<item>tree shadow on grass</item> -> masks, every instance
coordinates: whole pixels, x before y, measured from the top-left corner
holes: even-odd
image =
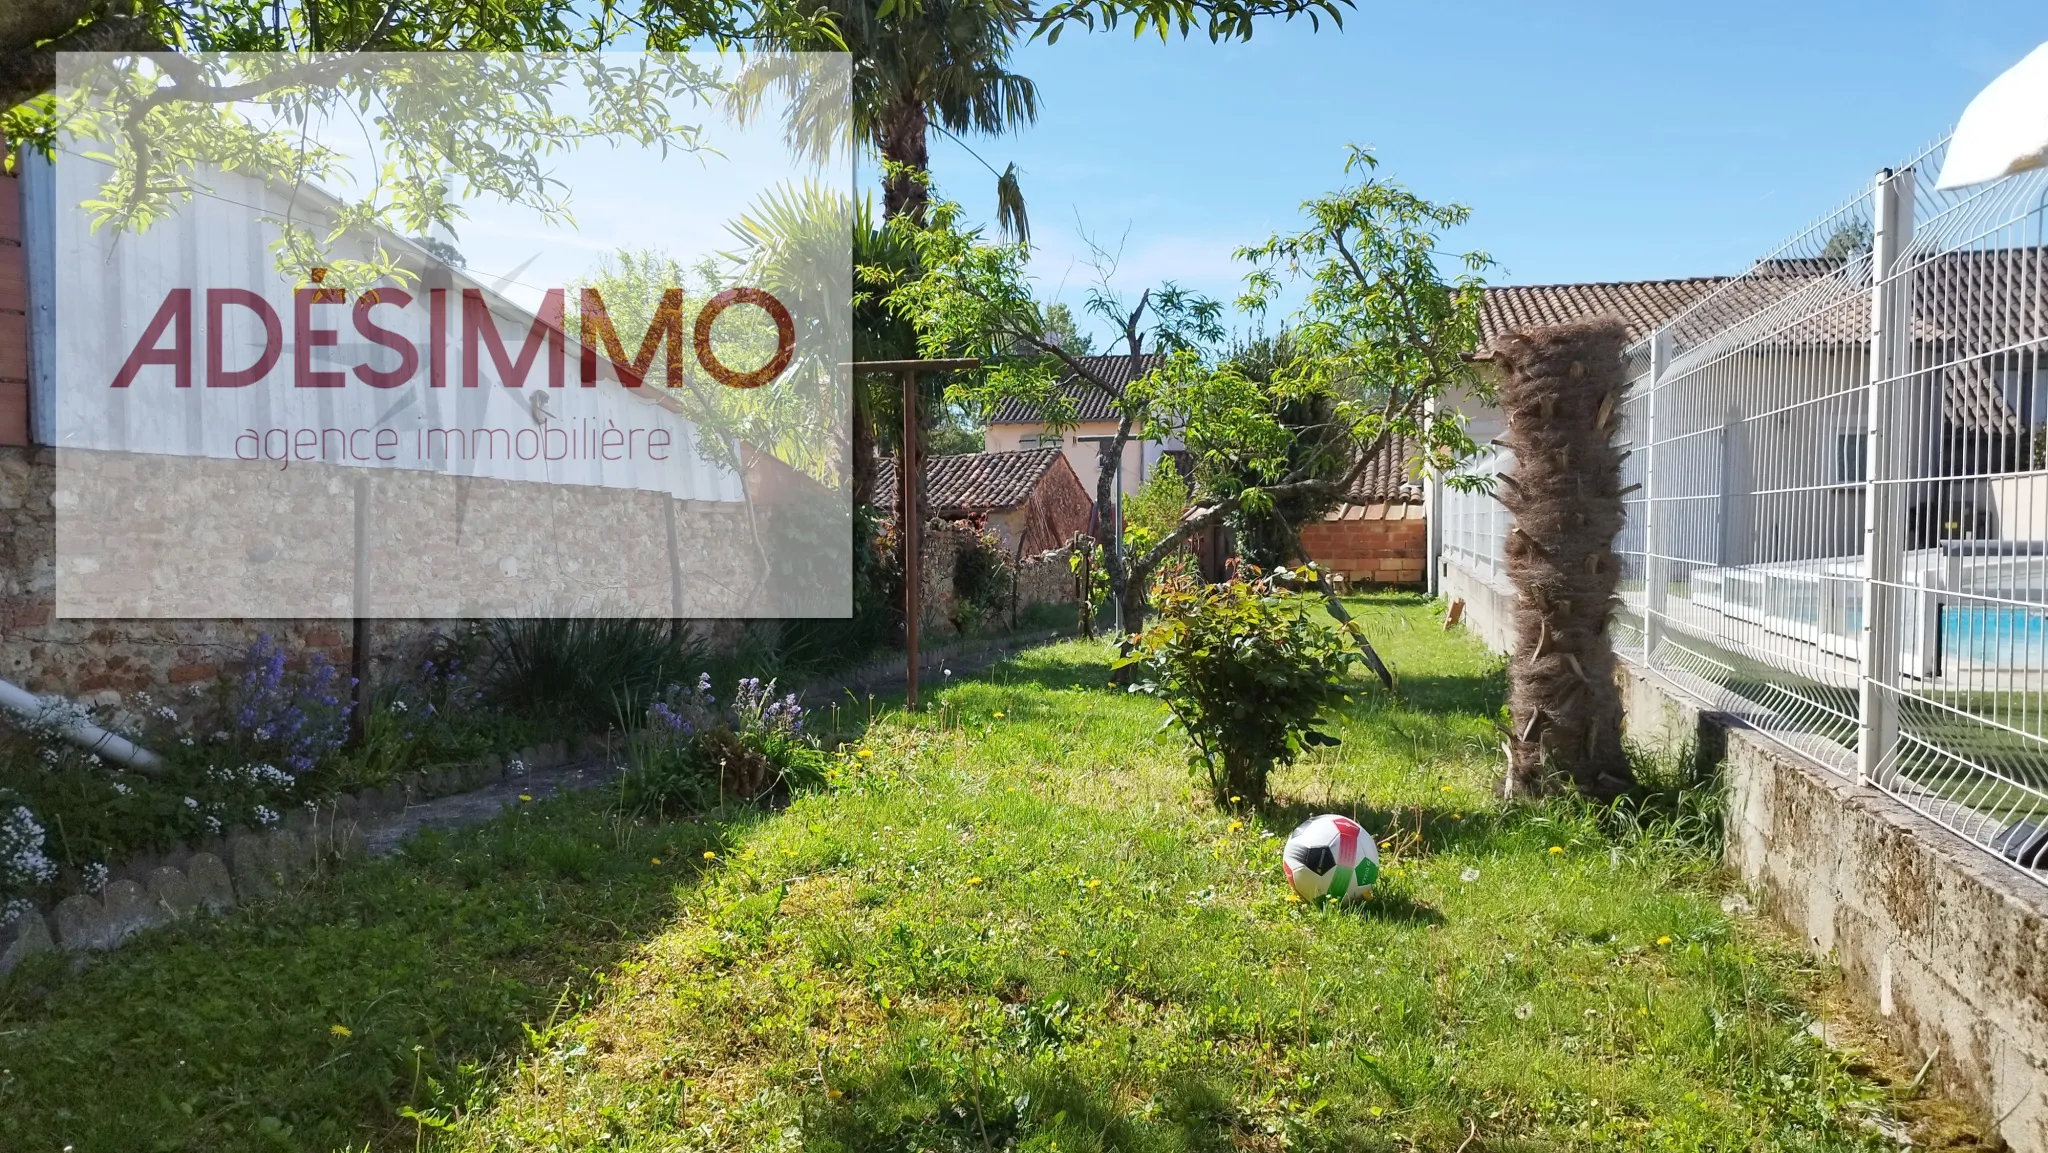
[[[1205,1153],[1220,1153],[1264,1145],[1265,1134],[1238,1108],[1228,1087],[1199,1076],[1177,1075],[1159,1085],[1140,1124],[1116,1097],[1142,1089],[1141,1085],[1088,1081],[1015,1052],[964,1054],[952,1049],[915,1058],[872,1062],[847,1079],[831,1076],[832,1094],[813,1094],[804,1104],[804,1148],[847,1153],[886,1150],[1048,1148],[1087,1151],[1166,1147]]]
[[[0,1023],[10,1072],[0,1086],[0,1148],[215,1151],[288,1148],[412,1148],[417,1130],[398,1110],[445,1111],[487,1091],[492,1071],[528,1046],[528,1032],[569,1017],[600,990],[592,975],[607,970],[672,919],[678,897],[757,813],[736,810],[715,818],[642,826],[616,820],[599,793],[561,798],[472,829],[417,836],[398,857],[345,868],[273,903],[157,930],[74,971],[54,954],[0,982]]]

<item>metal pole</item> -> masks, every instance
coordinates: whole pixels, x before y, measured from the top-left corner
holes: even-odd
[[[353,486],[354,505],[353,614],[351,648],[351,674],[353,681],[353,703],[350,715],[350,743],[360,748],[364,741],[371,697],[370,646],[369,548],[368,544],[370,489],[367,475],[358,475]]]
[[[1907,399],[1912,279],[1902,256],[1910,245],[1913,222],[1914,173],[1910,170],[1880,172],[1873,194],[1872,289],[1870,361],[1866,398],[1863,616],[1859,650],[1858,785],[1872,784],[1897,740],[1898,624],[1904,555],[1900,460],[1911,421]]]
[[[914,711],[918,706],[919,657],[918,648],[921,605],[919,486],[917,445],[918,427],[915,369],[907,368],[901,371],[902,395],[902,442],[899,452],[899,500],[902,567],[905,591],[906,709]]]
[[[1643,561],[1645,586],[1644,609],[1644,670],[1649,670],[1664,633],[1669,579],[1660,554],[1656,475],[1657,397],[1671,360],[1671,341],[1669,328],[1659,328],[1650,335],[1650,367],[1642,437],[1645,456]]]

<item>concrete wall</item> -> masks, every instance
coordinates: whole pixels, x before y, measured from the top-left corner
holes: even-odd
[[[1788,752],[1757,731],[1731,727],[1655,678],[1625,665],[1622,675],[1629,736],[1649,746],[1673,748],[1690,739],[1725,744],[1726,864],[1761,896],[1764,910],[1798,935],[1815,955],[1833,957],[1852,996],[1886,1027],[1893,1041],[1916,1063],[1935,1058],[1929,1074],[1943,1090],[1975,1103],[2008,1146],[2023,1153],[2048,1153],[2048,890],[1875,789],[1861,788]],[[1465,599],[1464,626],[1498,651],[1511,640],[1510,595],[1459,565],[1444,566],[1444,593]]]

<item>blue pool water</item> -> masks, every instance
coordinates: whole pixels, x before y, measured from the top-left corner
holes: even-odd
[[[1977,605],[1945,607],[1941,615],[1941,644],[1944,659],[1971,664],[2004,667],[2039,667],[2048,662],[2048,608]]]

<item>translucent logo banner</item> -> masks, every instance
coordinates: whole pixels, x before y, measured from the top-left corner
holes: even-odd
[[[61,60],[56,229],[57,612],[64,617],[845,616],[850,612],[849,392],[852,195],[845,55],[517,55],[461,54],[67,56]]]

